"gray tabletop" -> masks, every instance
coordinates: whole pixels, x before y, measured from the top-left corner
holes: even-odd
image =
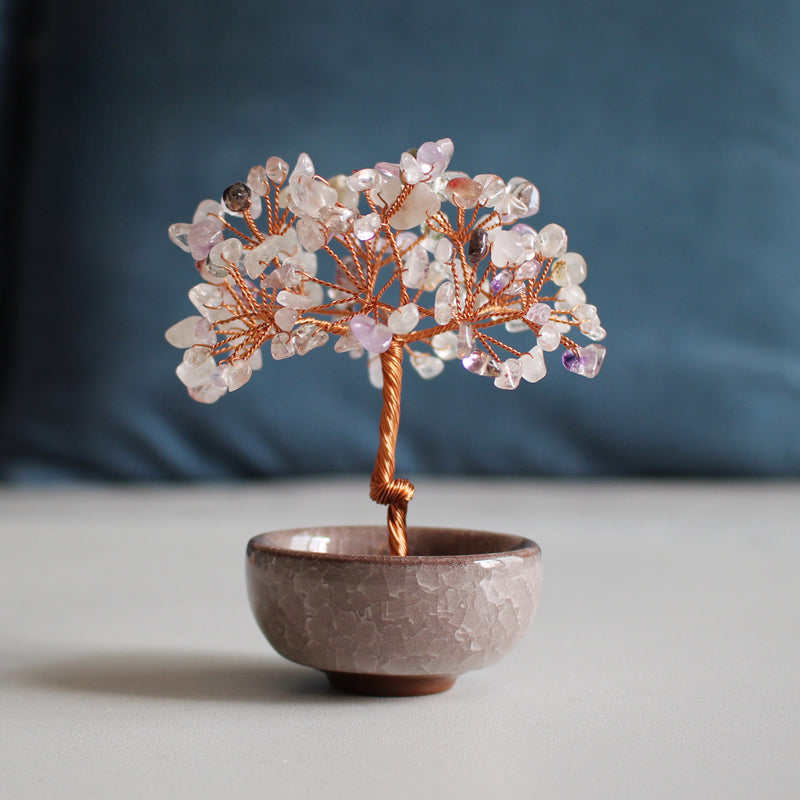
[[[538,616],[523,642],[500,664],[460,677],[452,691],[432,697],[401,699],[365,698],[332,693],[321,673],[280,660],[261,636],[247,608],[243,577],[244,547],[248,536],[264,530],[311,525],[381,522],[383,511],[368,500],[366,479],[277,483],[241,488],[0,490],[0,793],[3,798],[474,797],[613,798],[787,798],[800,796],[800,580],[800,494],[797,483],[592,483],[513,481],[444,481],[421,478],[409,514],[410,523],[525,533],[543,547],[545,580]]]

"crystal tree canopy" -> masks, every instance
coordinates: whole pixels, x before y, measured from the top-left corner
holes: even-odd
[[[537,230],[521,221],[539,210],[539,192],[531,182],[517,176],[506,182],[495,174],[469,175],[448,170],[454,147],[448,138],[402,153],[398,163],[385,162],[326,180],[318,175],[309,156],[301,153],[291,174],[286,161],[274,156],[223,191],[221,201],[203,200],[190,223],[176,223],[169,228],[170,239],[191,255],[202,280],[188,292],[197,312],[168,329],[167,341],[186,352],[176,372],[194,400],[208,404],[245,384],[262,364],[261,348],[267,345],[274,360],[303,355],[335,338],[334,350],[358,358],[366,353],[370,381],[384,393],[380,448],[372,483],[372,498],[388,505],[391,551],[404,554],[405,507],[414,490],[407,481],[393,479],[403,357],[407,355],[413,368],[426,380],[439,375],[448,360],[459,359],[468,372],[491,378],[499,389],[514,390],[522,381],[539,382],[546,372],[544,353],[562,349],[561,362],[568,371],[591,378],[599,372],[606,350],[599,343],[606,333],[580,285],[587,275],[584,257],[567,249],[567,231],[552,222]],[[592,342],[581,346],[571,337],[577,332]]]

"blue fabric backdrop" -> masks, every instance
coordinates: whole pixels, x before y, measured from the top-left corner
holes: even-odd
[[[0,474],[6,480],[210,478],[369,470],[374,458],[381,396],[367,384],[365,365],[324,348],[301,359],[267,363],[247,387],[210,407],[193,403],[173,374],[179,355],[163,339],[164,328],[194,312],[185,295],[195,281],[191,261],[166,239],[167,225],[192,218],[193,208],[275,153],[293,163],[301,150],[310,153],[321,175],[397,159],[403,149],[447,135],[455,141],[454,169],[530,177],[542,191],[542,210],[534,222],[561,222],[590,265],[586,289],[609,331],[607,364],[595,382],[566,374],[555,361],[545,382],[504,393],[452,363],[430,384],[406,371],[398,466],[401,471],[562,474],[796,474],[800,471],[800,364],[795,336],[800,318],[800,5],[792,0],[709,0],[643,3],[638,0],[535,2],[262,2],[51,2],[33,3],[24,23],[5,9],[5,92],[3,341],[4,349]]]

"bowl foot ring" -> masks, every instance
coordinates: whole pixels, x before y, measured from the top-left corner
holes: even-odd
[[[330,671],[325,671],[331,686],[336,690],[355,694],[392,697],[413,696],[436,694],[449,690],[455,684],[456,676],[450,675],[386,675],[364,674]]]

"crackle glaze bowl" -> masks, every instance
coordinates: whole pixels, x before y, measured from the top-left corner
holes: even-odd
[[[535,614],[541,586],[541,550],[534,542],[515,535],[439,528],[408,528],[408,556],[389,556],[386,528],[361,526],[296,529],[267,533],[251,538],[247,548],[247,584],[251,607],[261,630],[278,653],[292,661],[324,671],[335,688],[356,693],[392,696],[431,694],[448,690],[459,674],[495,663],[519,640]]]

